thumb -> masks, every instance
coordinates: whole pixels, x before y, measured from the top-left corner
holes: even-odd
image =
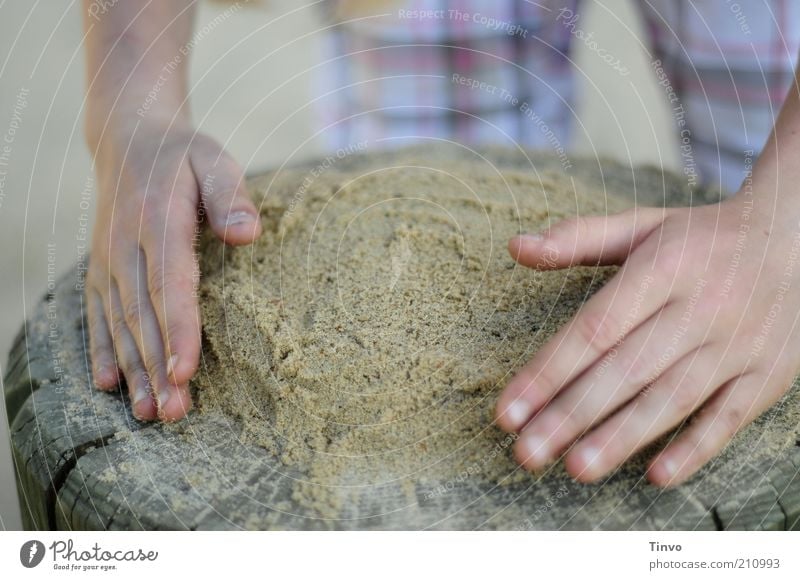
[[[663,221],[668,210],[664,208],[634,208],[620,213],[604,216],[579,217],[560,221],[550,228],[539,234],[528,234],[516,236],[509,241],[508,248],[511,255],[520,264],[540,270],[558,269],[580,265],[591,266],[621,264],[636,246]]]
[[[259,214],[246,189],[243,171],[236,161],[214,140],[204,135],[196,135],[189,154],[189,159],[197,181],[202,203],[211,229],[223,241],[232,245],[244,245],[252,243],[261,233]]]

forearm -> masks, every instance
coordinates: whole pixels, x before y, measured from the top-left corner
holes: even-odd
[[[752,176],[744,181],[738,195],[752,196],[753,210],[767,218],[772,223],[779,225],[783,222],[795,229],[800,215],[800,141],[800,65],[795,72],[794,81],[785,99],[774,127],[758,158],[754,164]]]
[[[188,81],[188,43],[192,29],[195,0],[175,0],[155,2],[148,0],[127,0],[115,4],[103,15],[92,13],[93,0],[84,0],[84,26],[86,34],[87,74],[87,105],[86,134],[90,146],[97,148],[106,125],[132,123],[144,115],[169,119],[177,115],[188,117],[186,101]]]

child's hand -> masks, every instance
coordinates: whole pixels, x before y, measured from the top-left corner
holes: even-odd
[[[187,383],[197,369],[200,349],[200,323],[195,292],[198,274],[192,245],[202,224],[197,221],[201,198],[206,220],[215,234],[229,245],[250,244],[262,231],[257,211],[245,190],[240,167],[211,138],[194,132],[185,121],[168,129],[168,121],[136,119],[127,126],[106,129],[96,157],[99,196],[86,289],[93,375],[96,385],[103,390],[115,388],[119,381],[118,367],[124,375],[135,416],[144,420],[161,419],[174,420],[183,417],[192,405]]]
[[[796,218],[786,215],[758,215],[743,192],[719,205],[673,209],[641,208],[606,217],[594,217],[557,224],[539,240],[521,236],[509,241],[510,254],[523,265],[541,268],[563,268],[572,265],[622,264],[622,268],[536,355],[508,385],[497,404],[497,421],[505,430],[522,432],[514,454],[527,469],[540,470],[566,451],[565,468],[577,480],[589,482],[608,474],[639,450],[699,411],[686,429],[650,462],[648,478],[662,487],[684,481],[720,451],[738,431],[776,402],[787,390],[798,370],[798,314],[800,310],[800,235]]]

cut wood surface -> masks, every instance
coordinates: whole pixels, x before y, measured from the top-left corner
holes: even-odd
[[[24,523],[27,529],[87,530],[128,529],[576,529],[800,529],[800,391],[796,383],[780,403],[739,434],[723,453],[685,484],[669,491],[650,486],[642,476],[649,450],[600,484],[586,485],[573,482],[562,469],[552,469],[543,476],[507,485],[488,485],[475,478],[453,476],[435,496],[421,489],[410,490],[393,483],[367,489],[334,519],[310,511],[292,500],[295,482],[303,477],[302,471],[290,470],[264,449],[239,442],[237,426],[225,416],[192,412],[186,420],[170,425],[137,422],[132,416],[127,396],[93,389],[88,358],[84,300],[76,285],[78,272],[69,272],[39,304],[19,334],[10,353],[4,385]],[[625,196],[646,205],[714,202],[713,192],[689,193],[678,177],[649,168],[632,169],[611,161],[574,160],[570,172],[581,184]],[[559,170],[559,160],[546,154],[483,148],[479,153],[501,167]],[[343,158],[338,166],[349,169],[391,161],[391,152]],[[317,164],[311,163],[290,170],[301,173]]]

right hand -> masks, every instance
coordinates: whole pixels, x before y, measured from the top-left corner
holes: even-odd
[[[262,233],[258,212],[246,191],[241,168],[212,138],[196,132],[186,121],[170,126],[169,121],[136,118],[136,122],[106,128],[95,157],[99,194],[86,285],[92,369],[96,387],[108,391],[120,384],[121,373],[127,386],[134,416],[141,420],[179,420],[192,408],[188,382],[198,368],[200,348],[200,320],[196,291],[198,273],[193,245],[202,224],[196,221],[201,203],[210,228],[224,242],[233,245],[250,244]]]

